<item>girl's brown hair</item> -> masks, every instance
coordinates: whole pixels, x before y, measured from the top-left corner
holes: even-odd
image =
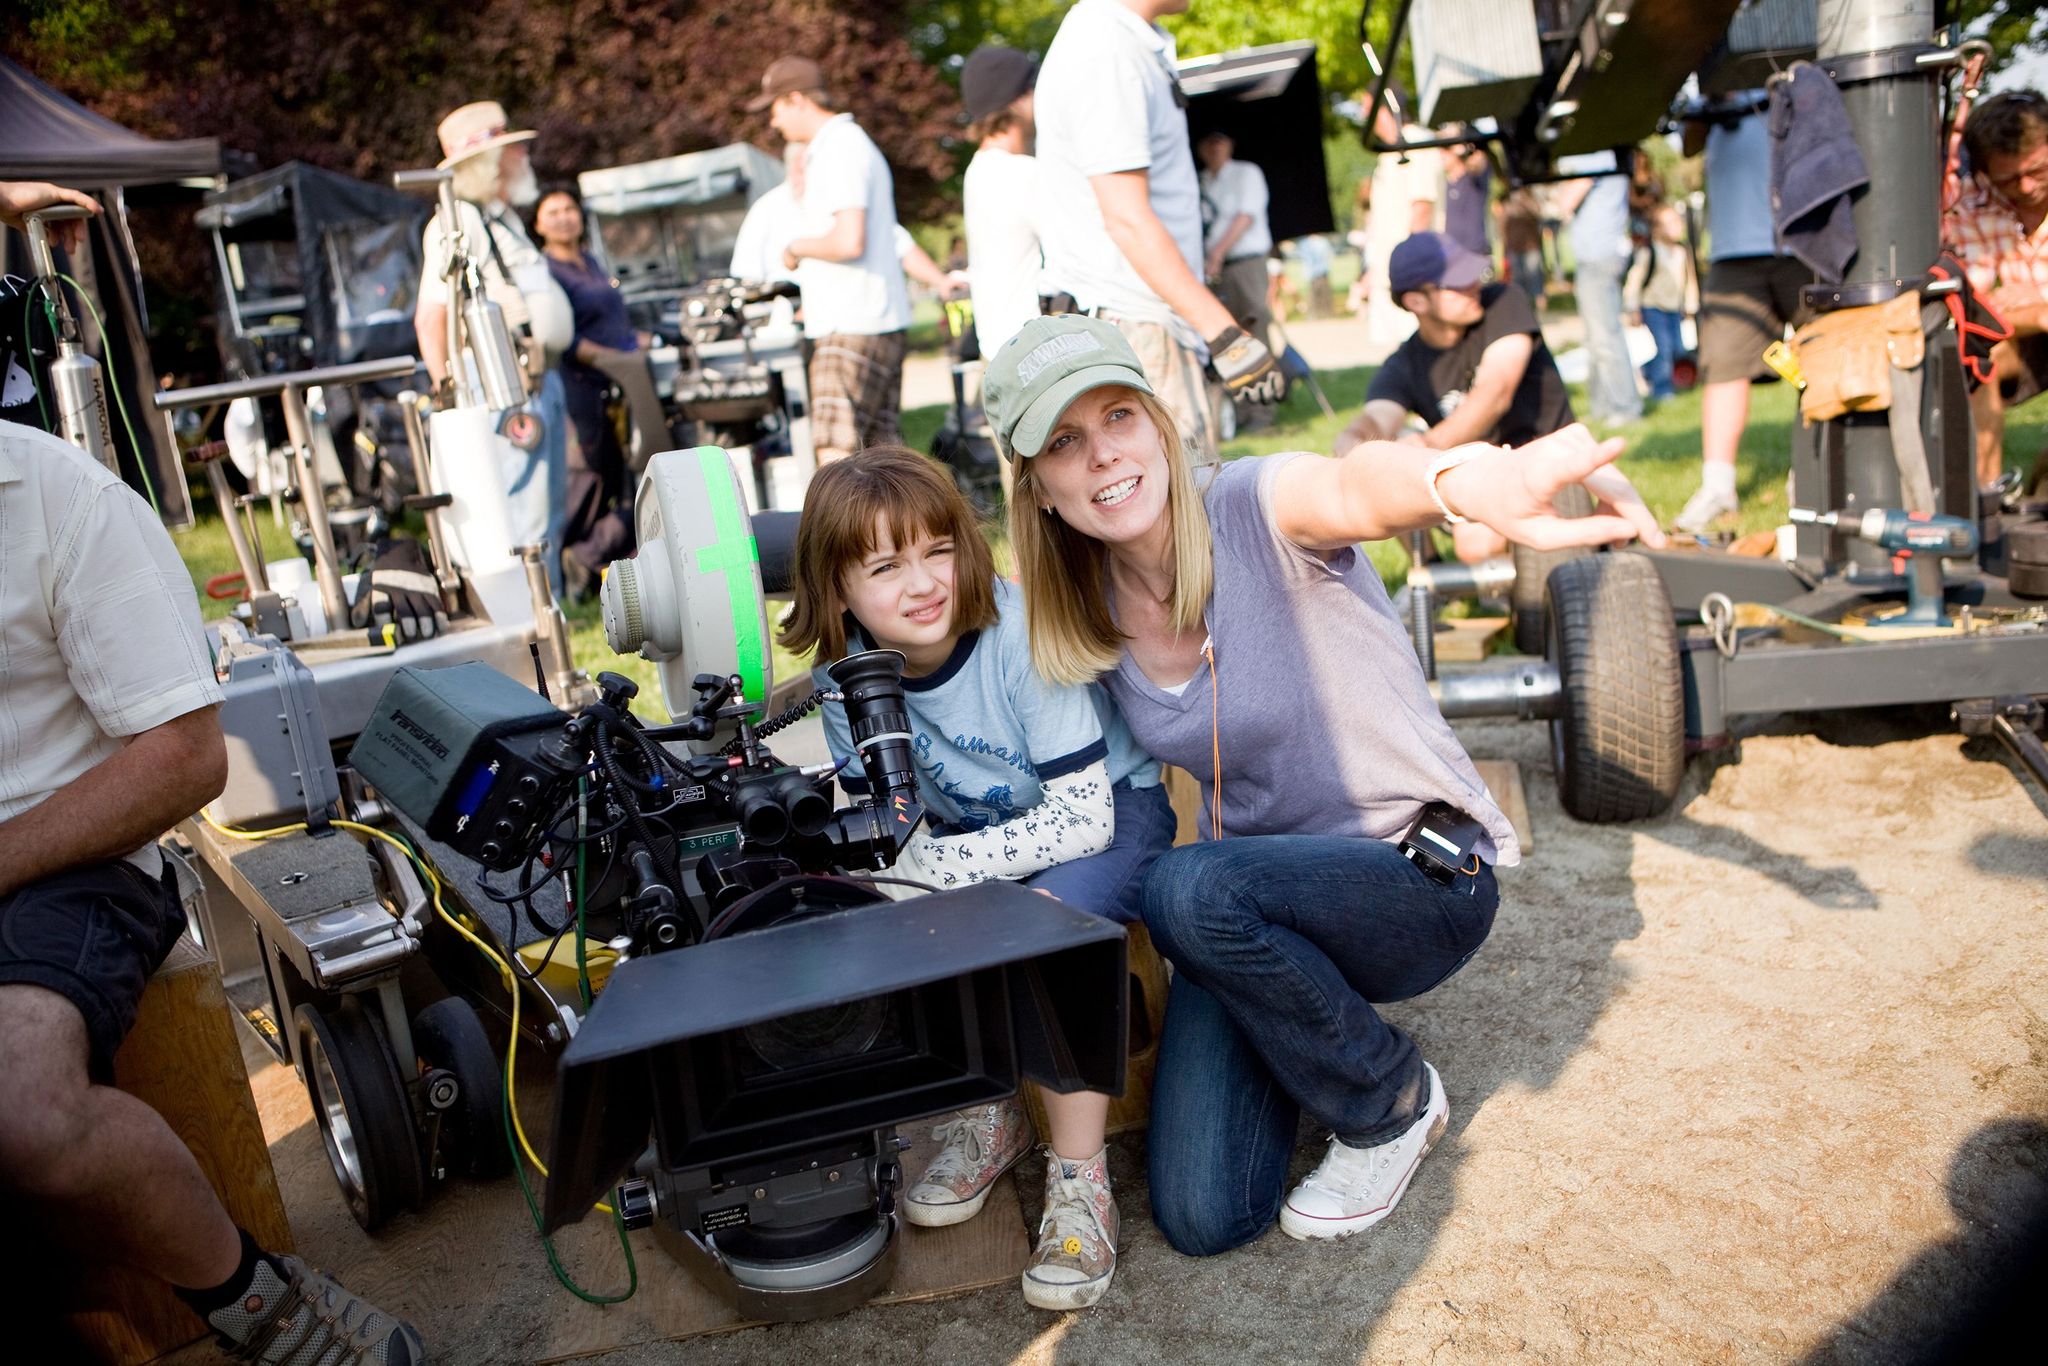
[[[798,654],[814,651],[819,662],[838,660],[846,654],[849,616],[840,589],[840,576],[875,551],[878,527],[886,528],[889,542],[899,548],[923,535],[954,541],[953,627],[962,633],[996,623],[993,559],[972,509],[942,465],[906,447],[881,444],[820,467],[808,488],[792,554],[793,609],[778,638],[784,648]]]
[[[1040,674],[1053,684],[1074,685],[1089,682],[1118,666],[1125,638],[1112,621],[1107,600],[1107,550],[1101,542],[1076,531],[1056,515],[1040,509],[1042,491],[1035,476],[1034,458],[1019,459],[1009,510],[1010,537],[1025,601],[1032,661]],[[1153,395],[1131,389],[1132,402],[1146,413],[1159,433],[1168,472],[1168,504],[1176,572],[1170,613],[1177,631],[1200,628],[1214,578],[1208,517],[1173,417]]]

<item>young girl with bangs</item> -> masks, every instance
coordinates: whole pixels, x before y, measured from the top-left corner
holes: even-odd
[[[1033,665],[1018,590],[998,576],[972,510],[941,466],[908,448],[880,445],[822,467],[808,490],[793,556],[795,607],[780,638],[792,652],[815,651],[820,687],[832,686],[824,666],[859,650],[894,649],[905,657],[904,684],[926,821],[895,865],[898,875],[944,890],[994,878],[1015,881],[1122,924],[1134,921],[1145,871],[1172,842],[1174,819],[1154,762],[1137,747],[1104,695],[1092,686],[1049,684]],[[1043,1092],[1049,1126],[1045,1209],[1036,1251],[1021,1280],[1027,1302],[1048,1310],[1088,1307],[1102,1298],[1114,1271],[1118,1218],[1105,1164],[1106,1094]],[[981,1210],[992,1184],[1031,1147],[1031,1125],[1021,1102],[1016,1099],[957,1113],[934,1131],[944,1146],[903,1200],[907,1220],[926,1227],[961,1223]],[[835,759],[854,753],[843,708],[827,707],[824,727]],[[841,783],[859,793],[857,775]]]

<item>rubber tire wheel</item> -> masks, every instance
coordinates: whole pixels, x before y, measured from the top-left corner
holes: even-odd
[[[1557,565],[1548,579],[1548,656],[1559,671],[1564,711],[1550,723],[1553,759],[1562,803],[1573,817],[1596,824],[1651,817],[1667,809],[1676,796],[1685,768],[1685,707],[1677,635],[1669,595],[1652,562],[1639,555],[1622,553],[1586,556]]]
[[[382,1029],[353,994],[330,1012],[310,1003],[299,1006],[295,1014],[302,1077],[311,1096],[316,1124],[350,1212],[366,1231],[374,1232],[396,1215],[418,1207],[424,1199],[424,1173],[410,1104]],[[344,1179],[340,1143],[321,1092],[329,1085],[348,1128],[357,1180]]]
[[[475,1180],[495,1180],[511,1173],[512,1157],[504,1132],[504,1081],[501,1063],[473,1007],[464,999],[450,996],[423,1009],[412,1022],[413,1041],[423,1070],[437,1066],[453,1075],[461,1091],[456,1101],[441,1117],[441,1153],[448,1169]]]
[[[1546,644],[1546,587],[1549,574],[1557,565],[1595,553],[1591,547],[1574,547],[1545,551],[1511,544],[1510,551],[1516,573],[1510,596],[1513,637],[1516,649],[1523,654],[1541,656]],[[1552,503],[1561,516],[1576,518],[1592,515],[1595,504],[1589,491],[1575,483],[1562,489]]]

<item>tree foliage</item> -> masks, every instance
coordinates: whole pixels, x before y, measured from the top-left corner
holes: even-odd
[[[543,178],[749,139],[774,146],[766,115],[744,110],[768,61],[787,52],[816,56],[894,167],[902,207],[913,214],[932,200],[955,169],[949,138],[957,96],[911,47],[902,0],[763,0],[743,6],[694,0],[472,0],[461,6],[388,0],[17,0],[0,19],[0,41],[16,61],[95,110],[155,137],[213,136],[265,166],[296,158],[366,178],[439,160],[433,129],[442,113],[473,99],[503,102],[515,126],[539,129],[534,158]]]

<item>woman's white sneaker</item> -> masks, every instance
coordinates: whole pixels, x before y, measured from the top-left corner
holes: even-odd
[[[1447,1129],[1448,1103],[1435,1068],[1424,1062],[1424,1073],[1430,1096],[1420,1117],[1403,1134],[1370,1148],[1351,1148],[1333,1137],[1324,1159],[1287,1198],[1278,1218],[1282,1231],[1298,1240],[1342,1238],[1377,1223],[1393,1211],[1422,1160]]]
[[[942,1146],[918,1181],[905,1194],[903,1206],[905,1220],[921,1227],[942,1227],[964,1222],[980,1212],[995,1181],[1032,1148],[1032,1122],[1021,1100],[1015,1099],[956,1112],[931,1131]]]

